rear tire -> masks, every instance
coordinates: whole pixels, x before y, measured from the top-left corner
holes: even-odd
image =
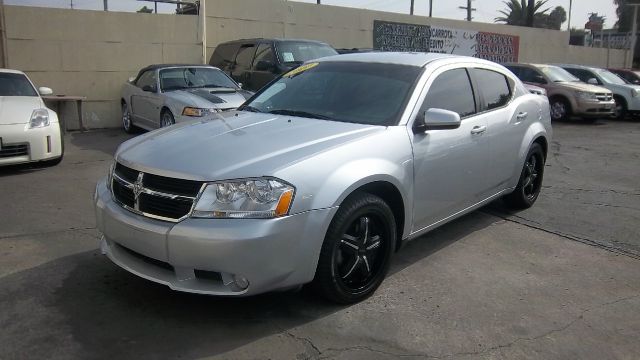
[[[175,124],[175,120],[170,110],[166,109],[161,113],[161,117],[160,126],[162,128],[167,127],[172,125]]]
[[[505,196],[504,199],[508,206],[517,210],[529,208],[534,204],[538,197],[540,192],[543,179],[545,158],[541,145],[535,142],[531,147],[525,159],[525,163],[522,170],[518,185],[512,193]]]
[[[122,114],[122,118],[123,128],[126,133],[133,133],[134,131],[135,125],[134,127],[133,122],[131,114],[128,105],[124,100],[121,105]]]
[[[396,243],[396,223],[391,209],[380,197],[367,193],[356,193],[347,198],[339,208],[330,225],[323,243],[313,284],[323,297],[338,303],[347,304],[359,302],[372,295],[382,282],[388,271],[392,254]]]

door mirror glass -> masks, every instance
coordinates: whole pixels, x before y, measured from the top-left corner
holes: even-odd
[[[417,117],[413,127],[414,133],[421,133],[430,130],[438,130],[455,129],[460,127],[461,122],[460,115],[455,112],[443,109],[431,108]]]
[[[44,96],[53,94],[53,92],[51,88],[45,87],[40,87],[38,90],[39,94]]]
[[[155,94],[156,90],[155,86],[150,85],[146,85],[142,87],[142,90],[146,92],[154,92]]]
[[[589,78],[587,81],[588,84],[595,85],[599,85],[599,83],[597,79],[595,78]]]

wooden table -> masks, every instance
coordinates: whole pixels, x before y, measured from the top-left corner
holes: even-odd
[[[56,110],[58,114],[59,121],[61,122],[61,129],[65,132],[67,131],[66,122],[61,114],[61,103],[66,102],[75,102],[77,109],[79,121],[79,125],[81,132],[86,130],[84,124],[82,112],[82,101],[86,100],[86,97],[82,96],[58,95],[48,95],[42,97],[44,101],[56,102]]]

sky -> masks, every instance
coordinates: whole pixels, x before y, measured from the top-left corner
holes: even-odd
[[[595,12],[606,17],[605,24],[606,29],[612,27],[617,19],[613,0],[573,0],[571,27],[583,28],[591,12]],[[352,7],[403,13],[409,13],[410,0],[320,0],[323,4]],[[103,0],[3,0],[6,5],[23,5],[61,7],[69,8],[73,1],[73,8],[101,10],[103,6]],[[433,0],[433,17],[463,20],[466,16],[466,11],[458,8],[458,6],[466,6],[466,0]],[[473,0],[473,6],[478,10],[473,13],[474,21],[488,22],[493,23],[495,17],[500,16],[498,11],[506,8],[503,0]],[[153,8],[153,2],[134,0],[108,0],[109,8],[116,11],[134,11],[144,6]],[[415,7],[414,14],[419,15],[428,15],[429,0],[415,0]],[[550,7],[563,6],[568,13],[569,0],[549,0],[545,6]],[[175,5],[163,4],[158,4],[159,12],[173,12]],[[289,0],[312,3],[317,0]],[[566,21],[562,28],[567,29]]]

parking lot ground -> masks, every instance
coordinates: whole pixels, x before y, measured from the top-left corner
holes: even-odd
[[[230,299],[178,293],[125,272],[98,253],[91,198],[95,183],[107,171],[114,149],[128,137],[118,130],[67,134],[65,159],[58,167],[33,169],[19,166],[0,170],[0,359],[147,358],[295,359],[318,358],[353,359],[419,358],[452,359],[636,359],[640,358],[640,239],[638,169],[640,123],[599,121],[591,124],[572,122],[554,124],[555,136],[546,170],[543,195],[531,210],[508,214],[499,201],[409,243],[394,257],[390,275],[373,297],[353,306],[336,306],[323,301],[307,290],[295,293],[272,293],[250,298]]]

